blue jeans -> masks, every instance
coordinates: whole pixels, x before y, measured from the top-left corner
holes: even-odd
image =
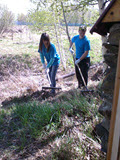
[[[49,70],[49,75],[51,82],[51,87],[56,87],[56,80],[55,79],[56,75],[59,65],[54,65],[50,67]],[[54,88],[52,91],[55,92]]]

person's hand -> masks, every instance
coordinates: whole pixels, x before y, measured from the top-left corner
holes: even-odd
[[[69,48],[69,50],[71,53],[72,55],[74,52],[75,51],[71,48]]]
[[[79,59],[75,61],[75,66],[76,64],[77,66],[80,61],[80,59]]]
[[[46,67],[45,63],[41,64],[43,65],[43,69],[46,69]]]

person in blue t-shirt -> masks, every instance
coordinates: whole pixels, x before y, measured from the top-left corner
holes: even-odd
[[[50,38],[48,34],[46,33],[42,33],[40,40],[38,52],[40,53],[40,56],[43,67],[45,70],[45,72],[49,74],[50,82],[51,83],[50,86],[52,87],[56,87],[56,82],[55,78],[60,62],[60,57],[57,52],[55,47],[54,44],[53,45],[50,41]],[[54,94],[55,93],[55,89],[52,89],[51,92],[52,93]],[[45,58],[47,62],[47,66],[45,63]]]
[[[90,48],[90,42],[86,36],[85,34],[86,32],[86,27],[84,26],[80,26],[79,29],[79,35],[74,36],[71,41],[70,43],[70,47],[69,49],[72,54],[73,54],[72,46],[74,42],[75,44],[76,52],[75,67],[76,75],[78,82],[78,88],[82,88],[80,87],[84,86],[84,83],[78,69],[79,66],[80,68],[82,73],[85,81],[87,86],[88,81],[88,72],[90,65],[90,56],[89,52]]]

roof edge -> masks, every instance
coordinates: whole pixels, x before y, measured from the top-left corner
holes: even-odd
[[[95,29],[96,30],[97,29],[97,25],[102,21],[106,14],[109,10],[116,0],[112,0],[109,4],[105,9],[96,22],[93,26],[90,31],[91,34],[93,34],[93,32],[97,32],[93,30]]]

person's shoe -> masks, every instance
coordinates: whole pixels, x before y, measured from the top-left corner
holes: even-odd
[[[77,89],[81,89],[82,85],[81,83],[80,85],[78,85]]]
[[[77,89],[81,89],[80,85],[79,87],[78,85]]]

